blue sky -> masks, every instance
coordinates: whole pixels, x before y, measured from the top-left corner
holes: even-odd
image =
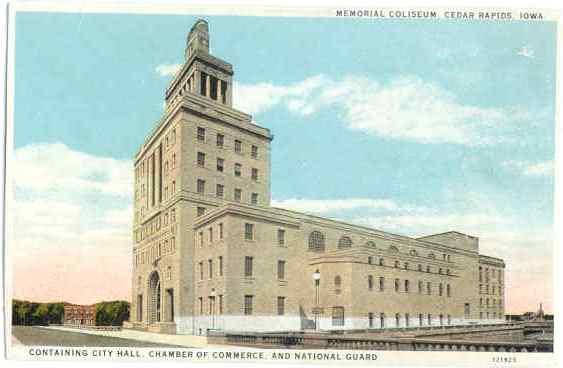
[[[424,21],[205,16],[209,23],[212,54],[233,64],[235,71],[235,106],[253,114],[256,123],[270,128],[275,136],[272,146],[272,196],[276,205],[348,220],[403,234],[419,235],[455,229],[480,236],[484,253],[505,258],[520,279],[531,266],[522,260],[537,254],[537,279],[550,275],[552,250],[555,63],[556,23]],[[124,168],[162,113],[163,92],[177,64],[182,63],[187,31],[198,17],[157,15],[21,13],[16,18],[15,116],[15,148],[25,162],[35,166],[57,153],[97,159],[110,158],[116,167]],[[117,192],[106,193],[107,197],[95,196],[101,189],[90,185],[88,191],[72,195],[72,202],[102,215],[108,211],[129,212],[130,192],[113,199]],[[104,172],[108,165],[98,164],[78,179],[126,182],[130,173]],[[61,201],[51,188],[17,188],[21,201],[46,197]],[[533,306],[537,298],[550,299],[551,287],[527,299]]]

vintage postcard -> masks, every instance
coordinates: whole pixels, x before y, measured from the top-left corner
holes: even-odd
[[[6,335],[8,358],[22,360],[99,360],[212,362],[403,366],[555,367],[554,331],[556,263],[554,221],[556,98],[559,12],[538,10],[433,8],[223,8],[218,6],[96,5],[13,3],[9,8],[5,239],[6,247]]]

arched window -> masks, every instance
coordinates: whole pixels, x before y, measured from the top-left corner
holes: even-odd
[[[325,247],[325,238],[323,234],[321,232],[317,231],[312,231],[309,237],[309,242],[308,246],[309,250],[320,252],[320,251],[324,251]]]
[[[380,258],[379,260],[379,264],[380,266],[384,266],[385,265],[384,258]]]
[[[338,248],[350,248],[352,245],[352,240],[347,236],[342,236],[339,241],[338,244]]]
[[[395,253],[399,252],[398,248],[394,246],[391,246],[387,249],[391,252]]]
[[[367,247],[372,248],[376,248],[376,244],[372,241],[368,241],[366,244]]]

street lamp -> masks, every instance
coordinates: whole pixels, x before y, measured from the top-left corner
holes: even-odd
[[[315,283],[316,292],[315,305],[316,303],[315,314],[315,330],[319,329],[318,323],[319,305],[319,291],[320,279],[321,275],[318,269],[313,273],[312,277]]]

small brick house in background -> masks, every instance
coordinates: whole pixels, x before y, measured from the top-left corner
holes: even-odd
[[[77,305],[68,303],[64,303],[64,311],[63,324],[66,325],[94,326],[96,325],[96,304],[88,305]]]

